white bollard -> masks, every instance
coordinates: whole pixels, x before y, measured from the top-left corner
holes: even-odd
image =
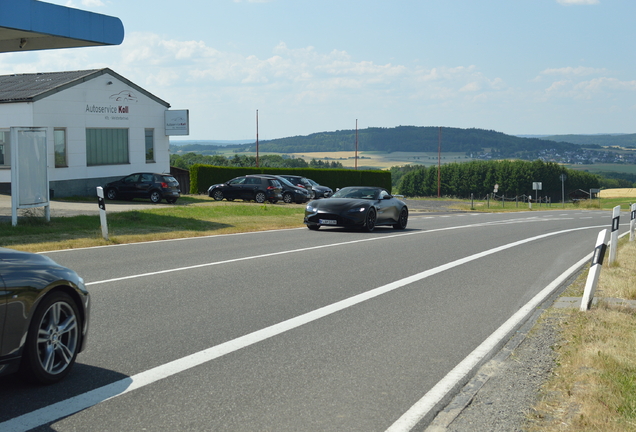
[[[610,240],[610,248],[609,265],[613,264],[616,259],[617,252],[618,236],[619,225],[620,217],[620,209],[621,211],[620,205],[613,208],[613,212],[612,219],[612,224]]]
[[[580,309],[581,311],[585,311],[589,310],[593,299],[601,269],[606,249],[605,238],[607,233],[607,229],[600,232],[597,238],[596,244],[593,255],[591,264],[585,286]]]
[[[632,204],[631,205],[631,209],[630,230],[630,236],[629,241],[634,241],[636,226],[636,203]]]
[[[108,230],[106,216],[103,187],[97,186],[98,205],[100,209],[100,220],[103,238],[106,240],[109,240],[108,235]]]

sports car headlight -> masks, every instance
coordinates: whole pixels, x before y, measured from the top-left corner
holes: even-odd
[[[312,212],[317,212],[317,208],[312,206],[313,205],[307,205],[306,207],[306,211],[310,212],[314,213]]]
[[[365,207],[357,207],[355,208],[350,209],[346,212],[350,213],[354,213],[363,212],[367,210],[367,208]]]

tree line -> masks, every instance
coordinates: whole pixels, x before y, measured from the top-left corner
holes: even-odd
[[[541,182],[541,189],[537,194],[557,201],[561,199],[562,191],[561,174],[567,176],[564,185],[566,195],[579,189],[587,192],[591,189],[601,188],[601,182],[599,177],[588,172],[572,170],[552,162],[511,160],[500,160],[498,161],[475,161],[442,165],[439,171],[441,195],[460,198],[483,197],[494,191],[495,185],[498,185],[497,195],[509,197],[520,196],[536,196],[532,183]],[[408,167],[401,175],[396,188],[400,194],[413,197],[420,196],[438,196],[438,166],[424,167]],[[402,170],[396,167],[392,172],[397,172]]]
[[[188,169],[194,164],[198,164],[229,167],[256,167],[256,156],[242,155],[237,154],[230,158],[220,155],[204,155],[192,152],[180,155],[176,154],[170,154],[170,165],[177,168]],[[259,156],[258,167],[285,168],[344,168],[340,162],[333,161],[331,162],[313,159],[309,163],[301,158],[284,157],[280,155],[264,155]]]

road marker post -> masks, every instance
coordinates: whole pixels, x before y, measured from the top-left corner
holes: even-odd
[[[590,308],[597,285],[606,249],[605,238],[607,233],[607,229],[603,229],[598,235],[588,275],[585,286],[580,308],[581,311],[586,311]]]
[[[97,187],[98,204],[100,211],[100,220],[102,235],[105,240],[109,240],[108,234],[108,230],[106,216],[104,196],[104,192],[102,186]]]
[[[634,204],[631,204],[631,209],[630,230],[630,236],[629,241],[634,241],[635,234],[636,228],[636,203],[632,203]]]
[[[621,208],[619,204],[619,206],[614,207],[613,211],[610,244],[610,248],[609,265],[613,264],[616,259],[617,251],[618,238],[618,234],[620,218],[620,212]]]

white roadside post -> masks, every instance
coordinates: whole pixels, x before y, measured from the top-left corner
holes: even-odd
[[[612,223],[610,243],[610,248],[609,265],[613,264],[616,259],[617,251],[618,237],[618,233],[620,217],[620,205],[613,208]]]
[[[593,299],[601,269],[606,249],[605,238],[607,233],[607,229],[603,229],[598,235],[593,255],[591,264],[585,286],[580,309],[581,311],[585,311],[589,310]]]
[[[100,211],[100,220],[103,238],[106,240],[109,240],[108,235],[108,230],[106,216],[103,187],[99,186],[97,188],[98,204]]]
[[[636,226],[636,203],[632,204],[631,205],[631,209],[630,230],[630,236],[629,241],[634,241]]]

